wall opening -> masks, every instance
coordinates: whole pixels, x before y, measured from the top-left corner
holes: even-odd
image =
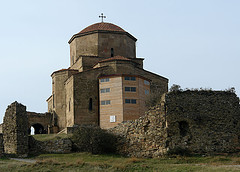
[[[114,50],[115,49],[111,48],[111,57],[114,57]]]
[[[92,111],[93,107],[92,97],[91,99],[90,97],[89,102],[89,110]]]
[[[179,124],[180,136],[184,137],[185,136],[189,134],[189,126],[188,122],[184,121],[180,121]]]
[[[41,124],[37,123],[38,124],[33,124],[29,129],[28,133],[32,135],[37,134],[46,134],[47,133],[45,129],[44,131],[44,128]]]

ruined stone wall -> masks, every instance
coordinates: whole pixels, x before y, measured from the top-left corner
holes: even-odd
[[[166,95],[165,100],[166,112],[168,128],[167,130],[168,136],[167,142],[169,149],[173,150],[176,149],[182,149],[197,153],[212,153],[231,152],[235,152],[239,150],[240,124],[240,112],[239,99],[234,93],[219,91],[185,91],[183,92],[172,92]]]
[[[5,113],[3,127],[4,150],[5,153],[10,154],[15,154],[21,156],[26,156],[28,152],[28,120],[26,111],[26,107],[24,105],[17,103],[19,102],[15,102],[8,106],[8,107]]]
[[[161,106],[156,106],[147,112],[145,116],[141,117],[137,120],[124,122],[115,127],[116,128],[109,129],[109,132],[113,133],[119,136],[118,145],[118,152],[123,155],[131,156],[136,157],[157,157],[162,155],[166,153],[167,151],[166,138],[167,140],[166,119],[162,112],[163,110]]]
[[[30,153],[34,153],[32,154],[39,153],[70,153],[72,149],[72,141],[68,138],[64,138],[55,140],[41,141],[36,140],[31,136],[29,136],[29,143]]]
[[[240,137],[240,112],[239,99],[234,93],[219,91],[185,91],[183,92],[172,92],[163,96],[161,103],[147,112],[146,115],[137,120],[122,123],[116,127],[109,130],[111,132],[120,136],[118,148],[119,152],[124,155],[140,157],[155,157],[166,154],[170,152],[175,153],[182,151],[193,153],[198,153],[203,154],[207,153],[214,154],[219,153],[238,152],[240,147],[239,139]]]
[[[0,157],[2,157],[4,153],[4,149],[3,140],[3,134],[0,134]]]

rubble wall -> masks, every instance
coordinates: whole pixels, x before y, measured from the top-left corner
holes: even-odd
[[[178,151],[183,151],[191,153],[198,153],[203,154],[208,153],[212,154],[221,153],[238,152],[240,147],[239,141],[240,135],[240,112],[239,99],[234,93],[222,91],[178,91],[165,94],[162,98],[161,103],[151,109],[142,117],[137,120],[125,122],[120,124],[116,127],[109,130],[111,132],[119,136],[118,151],[123,155],[139,157],[157,157],[169,153],[178,153]]]

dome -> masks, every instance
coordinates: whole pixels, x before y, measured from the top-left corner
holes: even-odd
[[[98,30],[107,31],[112,31],[123,32],[127,32],[120,27],[111,23],[102,22],[100,23],[96,23],[91,25],[87,27],[78,33],[80,34],[84,33]]]

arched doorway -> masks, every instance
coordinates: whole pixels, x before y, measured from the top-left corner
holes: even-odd
[[[29,134],[31,134],[31,127],[35,128],[34,129],[34,134],[46,134],[46,130],[44,130],[44,128],[41,124],[37,123],[32,125],[31,125],[29,129]]]

